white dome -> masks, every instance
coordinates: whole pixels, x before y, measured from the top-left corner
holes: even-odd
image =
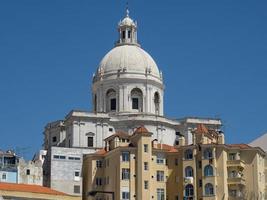
[[[107,53],[104,57],[100,63],[98,68],[98,72],[103,71],[101,72],[105,74],[103,75],[109,74],[116,73],[119,71],[123,71],[125,72],[143,74],[148,73],[161,79],[160,74],[157,65],[153,59],[148,53],[138,46],[134,45],[120,45],[122,46],[117,46]]]
[[[119,26],[132,26],[136,27],[136,25],[133,20],[129,17],[128,16],[124,18],[119,24]]]

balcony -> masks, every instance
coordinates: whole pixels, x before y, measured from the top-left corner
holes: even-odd
[[[239,159],[240,160],[228,160],[227,163],[227,167],[234,167],[242,169],[244,169],[245,165],[245,162],[244,161]]]
[[[238,190],[229,190],[229,200],[236,200],[241,199],[239,200],[243,199],[242,200],[244,199],[244,193],[242,191]]]
[[[245,179],[244,178],[240,176],[235,176],[237,177],[228,177],[228,185],[245,185]]]

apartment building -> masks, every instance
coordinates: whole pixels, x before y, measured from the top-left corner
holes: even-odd
[[[165,200],[210,200],[233,199],[265,199],[264,190],[265,181],[264,170],[264,161],[265,153],[259,148],[254,148],[244,144],[225,144],[223,133],[209,128],[203,125],[199,125],[193,132],[193,144],[189,145],[185,143],[185,138],[181,134],[176,146],[172,146],[160,143],[156,140],[152,138],[153,133],[149,132],[145,127],[138,127],[132,135],[121,132],[118,132],[105,139],[105,148],[95,153],[84,156],[83,175],[83,199],[89,200],[90,199],[101,200],[112,199],[113,194],[115,199],[131,200],[135,199],[142,200],[146,199]]]

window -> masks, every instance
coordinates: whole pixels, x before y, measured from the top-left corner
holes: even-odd
[[[91,136],[87,138],[87,146],[89,147],[93,147],[93,136],[92,138]]]
[[[185,168],[185,177],[193,177],[194,176],[193,172],[193,168],[189,166]]]
[[[144,169],[145,171],[149,170],[148,166],[148,162],[144,162]]]
[[[109,128],[109,131],[112,132],[113,132],[113,128]]]
[[[193,151],[191,149],[188,149],[185,151],[185,155],[184,156],[186,160],[190,160],[193,159]]]
[[[161,182],[164,181],[164,171],[157,171],[157,181]]]
[[[206,167],[205,165],[204,171],[204,175],[207,176],[213,176],[213,167],[211,165],[207,165]]]
[[[122,152],[122,161],[125,162],[129,162],[130,158],[130,153],[128,152]]]
[[[229,160],[236,160],[236,153],[229,153]]]
[[[179,164],[177,157],[175,160],[175,165],[178,166],[178,162]]]
[[[142,90],[138,88],[134,88],[131,92],[132,108],[133,110],[137,110],[141,112],[144,110],[142,110],[143,106],[143,95]]]
[[[186,184],[185,191],[185,196],[188,197],[193,197],[194,195],[194,190],[193,185],[189,184],[187,186]]]
[[[112,98],[111,100],[110,98],[110,109],[111,111],[115,111],[116,109],[116,98]]]
[[[212,184],[208,183],[205,185],[205,194],[208,196],[214,195],[214,189]]]
[[[165,198],[164,189],[160,188],[158,188],[157,191],[157,200],[164,200]]]
[[[122,31],[122,38],[125,39],[126,35],[125,31]]]
[[[80,160],[80,157],[68,157],[69,160]]]
[[[80,192],[80,186],[78,185],[74,185],[74,193],[79,194]]]
[[[129,180],[130,178],[130,169],[124,168],[122,168],[122,180]]]
[[[102,160],[96,160],[96,167],[98,168],[102,168]]]
[[[106,94],[106,110],[107,112],[112,111],[116,111],[116,106],[117,108],[116,101],[116,97],[117,95],[115,90],[113,89],[109,89]]]
[[[144,152],[146,152],[147,154],[148,150],[148,144],[144,144]]]
[[[163,154],[157,154],[157,163],[160,164],[164,164],[165,159]]]
[[[208,148],[204,150],[204,159],[212,159],[213,157],[212,149]]]
[[[26,171],[26,175],[30,175],[30,169],[27,169]]]
[[[199,187],[202,187],[202,179],[199,179]]]
[[[53,158],[56,159],[63,159],[61,160],[66,159],[66,156],[58,155],[54,155]]]
[[[101,186],[102,184],[102,178],[98,177],[96,179],[96,184],[97,186]]]
[[[160,99],[159,94],[157,91],[154,95],[154,100],[155,110],[155,114],[159,114],[159,107]]]
[[[2,180],[6,180],[7,178],[7,177],[5,173],[3,173],[2,176]]]
[[[57,137],[55,135],[52,139],[53,142],[57,142]]]
[[[132,98],[132,109],[134,109],[138,110],[139,108],[139,104],[138,100],[140,99],[137,98]]]
[[[75,171],[74,173],[75,177],[79,177],[80,176],[80,172],[79,171]]]
[[[144,189],[148,189],[149,185],[148,186],[149,183],[146,179],[144,182]]]
[[[129,200],[130,198],[130,193],[128,192],[123,191],[122,194],[122,200]]]
[[[128,30],[128,38],[131,38],[131,32],[132,31]]]

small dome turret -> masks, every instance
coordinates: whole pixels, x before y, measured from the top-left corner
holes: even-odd
[[[119,40],[118,41],[116,44],[116,46],[127,44],[137,45],[139,46],[138,42],[137,41],[137,22],[134,22],[129,16],[129,11],[127,7],[126,11],[126,15],[125,18],[118,23]]]

